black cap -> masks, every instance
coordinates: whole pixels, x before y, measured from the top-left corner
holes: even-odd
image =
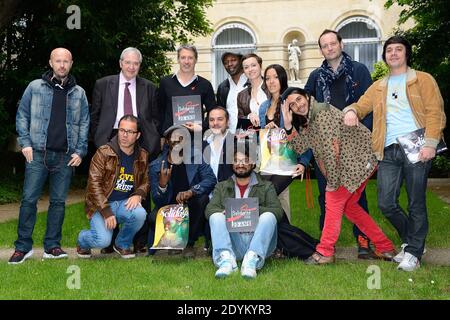
[[[236,56],[240,61],[243,56],[242,54],[233,52],[227,52],[223,53],[221,59],[223,64],[225,59],[228,55],[231,55]]]

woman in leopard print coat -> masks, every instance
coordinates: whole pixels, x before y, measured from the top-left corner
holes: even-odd
[[[343,214],[363,231],[376,246],[375,257],[386,260],[391,260],[395,254],[394,246],[370,216],[362,209],[358,203],[361,193],[370,177],[376,169],[377,160],[372,152],[370,131],[365,126],[349,127],[344,125],[342,111],[326,103],[311,102],[305,90],[298,88],[288,88],[282,95],[283,100],[282,111],[285,129],[295,151],[301,153],[311,148],[321,171],[327,180],[326,195],[326,209],[325,222],[320,242],[315,252],[306,262],[312,264],[321,264],[334,262],[334,246],[339,236]],[[298,133],[292,125],[293,115],[305,118],[303,129]]]

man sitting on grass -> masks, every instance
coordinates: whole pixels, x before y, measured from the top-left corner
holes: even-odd
[[[217,184],[214,190],[212,198],[206,208],[205,215],[209,219],[213,251],[213,262],[219,268],[214,275],[218,278],[224,278],[237,270],[236,259],[242,259],[241,274],[245,279],[253,279],[257,276],[256,269],[262,269],[266,258],[272,254],[276,248],[277,242],[277,221],[280,221],[283,214],[282,208],[273,185],[270,181],[263,180],[260,175],[253,172],[256,166],[254,160],[250,156],[250,144],[246,142],[239,142],[235,144],[233,168],[234,174],[230,178]],[[229,232],[226,227],[225,208],[224,203],[226,198],[248,198],[256,196],[259,200],[259,220],[254,232]]]
[[[108,246],[112,238],[113,231],[118,223],[122,225],[113,246],[114,250],[124,258],[134,258],[135,254],[130,248],[135,234],[142,226],[146,217],[146,210],[141,206],[141,202],[148,192],[148,153],[137,144],[140,134],[138,120],[135,116],[127,114],[120,119],[118,133],[109,143],[100,147],[92,159],[90,166],[87,189],[85,210],[90,220],[91,230],[82,230],[78,236],[77,247],[77,253],[80,258],[91,258],[91,248],[103,248]]]

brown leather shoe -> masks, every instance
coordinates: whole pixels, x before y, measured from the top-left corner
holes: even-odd
[[[373,253],[373,257],[376,259],[378,259],[388,261],[392,261],[395,256],[396,256],[397,252],[394,250],[383,252],[381,252],[377,250],[376,249]]]
[[[91,258],[92,254],[91,249],[82,249],[78,244],[76,248],[77,254],[77,256],[84,259]]]
[[[111,254],[115,252],[112,245],[109,246],[105,248],[102,248],[100,252],[102,253],[100,254]]]
[[[115,245],[113,245],[114,252],[115,250],[122,258],[127,259],[135,258],[135,255],[131,249],[124,249],[120,248]]]
[[[334,263],[335,261],[335,257],[334,255],[330,256],[324,256],[318,252],[314,252],[309,258],[305,260],[305,263],[309,265],[318,265]]]

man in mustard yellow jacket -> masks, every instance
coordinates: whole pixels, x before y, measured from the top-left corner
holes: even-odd
[[[436,156],[436,147],[442,135],[446,120],[443,101],[436,81],[430,74],[410,69],[412,49],[411,44],[402,36],[393,36],[384,43],[382,56],[389,68],[389,76],[375,82],[357,102],[344,109],[344,123],[351,126],[358,125],[358,120],[373,110],[373,122],[372,145],[373,151],[379,161],[378,172],[378,206],[383,213],[397,230],[403,242],[401,252],[393,259],[399,263],[398,270],[413,271],[420,267],[420,261],[424,251],[425,241],[428,231],[428,224],[426,202],[426,190],[428,173],[431,166],[431,160]],[[424,128],[424,144],[420,147],[419,162],[411,163],[398,143],[397,138],[408,134],[420,128]],[[404,178],[408,198],[408,216],[397,201]]]

